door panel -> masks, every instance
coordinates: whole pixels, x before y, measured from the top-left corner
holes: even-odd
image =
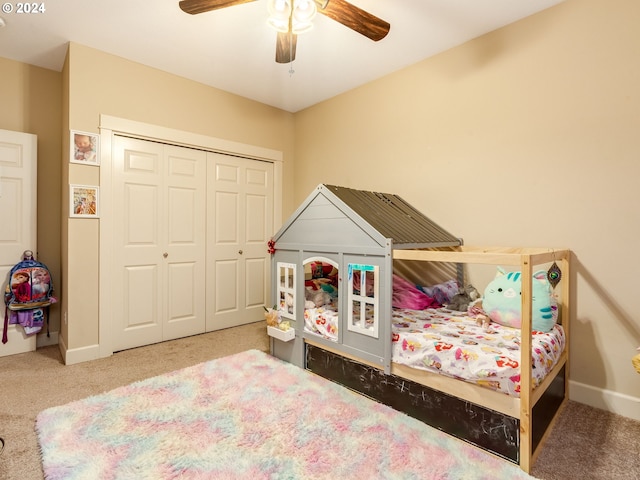
[[[164,216],[160,214],[162,206],[162,168],[163,145],[120,137],[115,137],[113,146],[114,202],[114,237],[115,241],[114,260],[113,310],[114,314],[114,351],[125,349],[162,341],[162,316],[163,308],[160,294],[163,282],[162,253],[162,239],[160,235],[164,222]]]
[[[35,135],[4,130],[0,130],[0,226],[0,277],[2,293],[5,290],[9,272],[13,266],[22,260],[24,250],[31,250],[37,253],[37,233],[36,229],[37,211],[37,139]],[[8,343],[0,346],[0,356],[9,355],[36,350],[36,335],[26,336],[21,326],[11,325],[7,328]],[[4,319],[5,307],[4,302],[0,302],[0,318]]]
[[[245,295],[246,300],[245,309],[254,318],[263,319],[263,306],[269,306],[270,278],[270,257],[267,251],[267,244],[273,233],[271,226],[273,222],[273,190],[272,186],[273,170],[262,162],[252,162],[247,164],[246,175],[246,207],[244,219],[246,227],[244,253],[246,274],[245,279],[246,288]]]
[[[269,256],[267,252],[267,242],[272,235],[271,226],[273,222],[273,164],[254,160],[211,153],[208,159],[208,213],[207,278],[213,280],[207,291],[207,331],[215,330],[262,320],[270,286]]]
[[[167,173],[167,225],[165,269],[167,278],[165,296],[168,300],[164,330],[164,341],[205,332],[205,312],[206,290],[205,286],[206,257],[206,155],[203,151],[172,146],[165,146]]]
[[[239,194],[235,192],[220,192],[216,191],[215,194],[215,220],[215,244],[219,247],[225,245],[237,246],[240,242],[239,233],[240,235],[238,222],[240,218],[239,205]]]
[[[144,185],[133,183],[127,183],[123,185],[124,195],[124,201],[120,204],[124,209],[124,205],[132,206],[132,208],[128,208],[123,212],[125,244],[132,247],[136,246],[140,247],[145,246],[149,247],[158,245],[158,235],[155,221],[158,216],[158,187],[155,185]]]
[[[198,273],[203,268],[198,266],[200,262],[184,262],[178,263],[170,262],[167,266],[167,317],[164,325],[163,340],[168,340],[196,334],[204,332],[204,308],[200,309],[198,305],[203,304],[204,287],[201,292],[198,284],[199,280]]]
[[[239,307],[237,291],[239,290],[238,279],[238,260],[230,259],[232,260],[219,260],[215,262],[215,313],[221,315],[225,313],[238,311]]]
[[[254,308],[258,307],[261,311],[263,306],[267,306],[266,299],[264,293],[264,284],[263,280],[266,276],[267,272],[267,261],[262,258],[251,258],[246,260],[245,290],[246,292],[245,298],[246,298],[245,308]]]
[[[246,195],[246,210],[245,214],[246,222],[246,243],[254,245],[265,241],[264,235],[266,227],[265,223],[266,209],[266,200],[265,196],[251,195]]]
[[[115,271],[121,273],[116,275],[113,289],[114,351],[205,332],[204,297],[205,216],[206,155],[200,151],[129,138],[115,136],[113,148],[114,206]]]
[[[125,330],[136,329],[143,327],[149,327],[153,328],[158,326],[157,321],[159,317],[158,304],[158,292],[157,287],[159,283],[158,276],[158,268],[154,265],[137,265],[124,267],[124,304],[126,308],[124,319],[124,326]]]

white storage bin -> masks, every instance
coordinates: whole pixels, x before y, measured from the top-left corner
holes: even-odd
[[[267,326],[267,331],[268,335],[272,337],[282,341],[287,342],[295,338],[295,328],[290,328],[285,331],[278,328],[277,327]]]

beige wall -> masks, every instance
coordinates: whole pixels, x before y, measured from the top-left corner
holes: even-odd
[[[37,258],[48,266],[53,276],[56,295],[60,294],[61,269],[60,252],[60,211],[58,207],[60,199],[60,188],[61,142],[60,127],[62,103],[61,74],[53,71],[32,66],[6,59],[0,57],[0,129],[25,132],[37,135],[38,163],[38,219]],[[60,329],[60,308],[55,304],[50,310],[50,328],[54,333]]]
[[[81,45],[72,43],[69,47],[66,68],[68,72],[68,128],[98,133],[100,114],[107,115],[284,152],[284,182],[290,182],[293,174],[291,162],[293,147],[293,115],[283,111]],[[68,238],[62,249],[68,253],[68,261],[65,267],[64,302],[62,307],[68,314],[68,336],[63,338],[67,348],[77,350],[99,343],[98,301],[99,220],[68,219]],[[99,168],[85,165],[68,164],[68,183],[99,185]],[[282,199],[287,209],[292,208],[292,192]]]
[[[640,174],[640,3],[635,0],[569,0],[558,6],[296,114],[296,202],[302,201],[319,182],[397,193],[470,245],[569,247],[575,252],[576,307],[573,314],[571,373],[574,393],[587,403],[605,406],[631,395],[631,403],[640,401],[640,379],[630,363],[640,343],[640,321],[637,280],[640,263],[635,247],[640,233],[640,190],[637,185]]]

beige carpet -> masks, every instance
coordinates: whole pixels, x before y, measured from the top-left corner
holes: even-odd
[[[0,436],[6,440],[5,450],[0,456],[0,480],[41,480],[43,476],[34,424],[37,413],[51,406],[60,405],[156,375],[249,349],[269,350],[264,322],[253,324],[121,352],[108,358],[67,366],[63,365],[57,346],[41,348],[34,352],[0,358]],[[573,402],[568,403],[534,466],[532,474],[543,480],[592,479],[640,479],[640,422],[636,422]]]

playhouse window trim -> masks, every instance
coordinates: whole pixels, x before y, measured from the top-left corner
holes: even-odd
[[[296,284],[296,264],[285,262],[277,262],[278,281],[277,286],[277,290],[278,310],[280,313],[281,318],[288,318],[295,321],[297,317]],[[291,299],[291,305],[287,306],[287,299],[289,295]]]
[[[375,338],[379,338],[379,301],[380,297],[379,288],[379,265],[371,265],[348,263],[348,285],[347,292],[348,316],[347,329],[350,331]],[[373,288],[371,296],[367,295],[367,280],[369,275],[373,275]],[[360,286],[357,294],[354,285],[355,271],[360,271]],[[373,316],[371,325],[367,327],[367,305],[372,310]],[[358,317],[354,316],[354,312],[358,312]]]

